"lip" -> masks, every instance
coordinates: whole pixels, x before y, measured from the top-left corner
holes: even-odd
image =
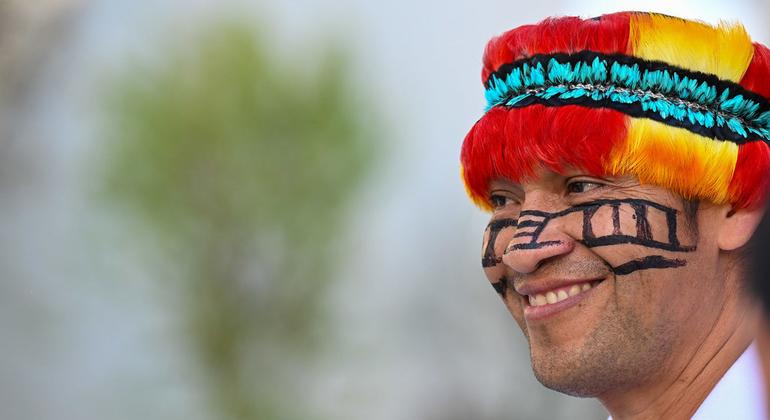
[[[553,304],[549,304],[536,307],[530,305],[526,295],[521,296],[523,307],[523,315],[527,322],[541,321],[554,316],[578,304],[592,295],[595,289],[601,285],[607,278],[592,280],[592,282],[599,282],[590,289]]]
[[[607,277],[594,277],[596,278],[578,279],[552,279],[540,281],[541,280],[530,280],[525,282],[518,287],[515,287],[516,292],[525,297],[539,294],[543,294],[550,291],[578,284],[599,282],[604,281]]]

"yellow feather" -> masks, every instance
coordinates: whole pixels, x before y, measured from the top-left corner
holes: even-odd
[[[481,210],[490,212],[493,210],[486,197],[481,197],[473,193],[469,186],[468,182],[465,176],[465,170],[463,165],[461,163],[460,168],[460,176],[463,182],[466,192],[466,193],[476,206],[480,208]]]
[[[635,175],[641,183],[661,186],[670,189],[688,199],[703,199],[719,204],[728,203],[730,198],[728,189],[735,168],[739,146],[731,142],[709,139],[680,128],[668,126],[653,120],[630,118],[627,141],[618,143],[614,148],[604,166],[610,175]]]
[[[738,23],[721,22],[717,27],[706,24],[657,14],[638,13],[631,15],[629,41],[630,53],[637,57],[649,60],[662,61],[683,68],[715,75],[722,79],[730,80],[737,83],[741,80],[753,57],[754,49],[750,38],[744,27]]]

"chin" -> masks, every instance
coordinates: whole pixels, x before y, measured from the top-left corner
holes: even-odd
[[[632,336],[617,340],[608,340],[605,335],[604,340],[594,336],[583,346],[531,346],[530,350],[533,372],[538,381],[549,389],[577,397],[597,397],[609,391],[628,389],[650,379],[650,375],[665,362],[666,358],[671,352],[671,345],[663,345],[654,340],[648,340],[640,336]]]
[[[538,361],[533,359],[532,366],[535,377],[541,384],[550,389],[555,391],[576,397],[588,398],[595,397],[616,386],[616,378],[610,377],[601,378],[601,372],[597,372],[595,367],[585,366],[587,365],[580,366],[573,362],[562,359],[555,363],[551,361]]]

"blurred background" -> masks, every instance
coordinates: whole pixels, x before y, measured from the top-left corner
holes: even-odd
[[[506,30],[551,15],[592,15],[621,10],[651,10],[709,21],[741,19],[757,41],[767,43],[770,6],[765,0],[648,2],[571,0],[454,2],[303,0],[279,2],[192,0],[0,0],[0,271],[0,419],[129,419],[338,420],[599,419],[607,416],[597,403],[549,392],[532,378],[525,340],[481,272],[479,254],[486,216],[467,201],[457,172],[460,141],[484,109],[479,60],[487,39]]]

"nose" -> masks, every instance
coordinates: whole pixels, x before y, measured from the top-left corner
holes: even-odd
[[[546,261],[571,252],[575,246],[575,239],[566,233],[565,224],[566,220],[557,213],[553,213],[537,210],[522,210],[519,216],[516,230],[505,250],[502,260],[504,264],[516,272],[526,274],[534,272]]]

